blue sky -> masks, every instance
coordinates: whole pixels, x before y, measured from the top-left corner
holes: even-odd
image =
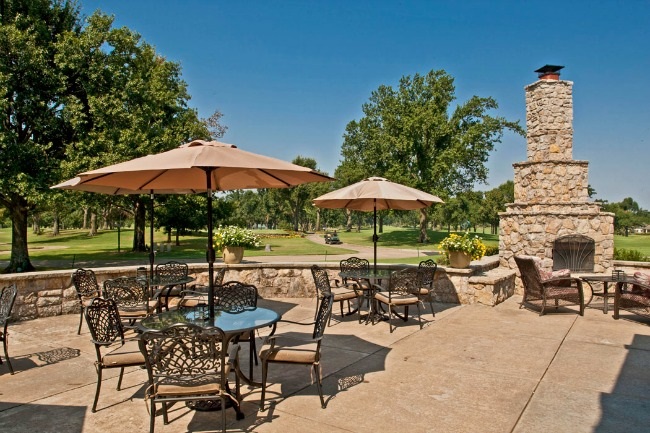
[[[362,116],[361,106],[381,84],[396,86],[401,76],[442,69],[455,78],[457,100],[462,103],[474,95],[495,97],[500,107],[491,113],[525,123],[525,86],[538,80],[534,70],[546,64],[565,65],[560,79],[574,81],[574,159],[589,161],[589,181],[600,199],[616,202],[631,196],[643,209],[650,209],[650,160],[647,148],[650,137],[650,88],[647,77],[650,73],[650,0],[535,2],[505,1],[387,1],[323,0],[319,1],[113,0],[80,0],[84,16],[98,9],[115,16],[115,27],[126,26],[136,31],[166,59],[180,63],[192,97],[190,104],[205,118],[218,109],[224,113],[223,122],[230,128],[222,140],[244,149],[290,161],[299,155],[316,158],[320,169],[332,174],[339,162],[345,124]],[[489,185],[476,185],[476,189],[489,189],[514,178],[513,163],[526,160],[526,138],[507,134],[489,158]]]

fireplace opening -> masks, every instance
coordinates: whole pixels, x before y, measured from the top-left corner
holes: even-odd
[[[595,241],[593,239],[583,235],[576,234],[559,237],[554,242],[552,255],[553,261],[553,270],[568,269],[573,272],[594,272]]]

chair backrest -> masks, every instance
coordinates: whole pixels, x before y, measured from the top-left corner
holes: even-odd
[[[352,257],[340,261],[340,272],[351,272],[368,273],[370,269],[370,264],[368,260],[356,257]],[[344,282],[347,282],[347,278],[344,278]]]
[[[119,313],[115,302],[111,299],[96,298],[85,308],[84,313],[86,321],[95,344],[108,345],[117,340],[117,339],[124,340],[124,333]]]
[[[175,324],[158,331],[149,331],[142,334],[139,341],[140,348],[145,358],[145,362],[151,384],[154,380],[167,379],[172,380],[175,385],[182,386],[183,383],[194,384],[197,379],[208,378],[216,373],[221,376],[221,383],[225,386],[225,377],[222,373],[226,362],[227,347],[224,347],[224,333],[218,328],[212,328],[208,330],[192,324]]]
[[[72,282],[79,297],[82,298],[93,298],[101,295],[100,291],[100,287],[97,281],[94,271],[88,269],[78,268],[72,275]]]
[[[181,278],[187,277],[189,272],[188,264],[175,261],[169,261],[169,262],[157,265],[155,269],[155,274],[158,279],[163,280],[175,280]]]
[[[411,294],[419,294],[419,287],[418,287],[420,272],[418,268],[407,268],[395,272],[391,274],[389,282],[389,296],[396,294],[402,294],[406,295]]]
[[[519,270],[524,289],[528,294],[532,294],[540,296],[542,295],[543,289],[542,279],[540,275],[536,264],[534,258],[523,256],[514,256],[514,258]]]
[[[437,264],[433,259],[428,259],[420,262],[418,267],[419,273],[419,283],[420,287],[432,287],[433,285],[436,269],[437,271]]]
[[[331,287],[330,283],[329,276],[326,270],[317,265],[312,265],[311,271],[318,294],[321,297],[327,294],[331,293]]]
[[[0,326],[5,330],[17,295],[17,288],[15,284],[13,284],[2,288],[0,292]]]
[[[136,277],[119,277],[104,281],[104,286],[103,293],[106,298],[114,300],[119,307],[141,307],[149,301],[149,291],[146,282]]]
[[[225,275],[227,269],[224,267],[225,268],[221,268],[214,274],[213,285],[214,286],[222,285]]]
[[[331,314],[334,300],[334,295],[331,293],[324,295],[319,304],[317,311],[312,338],[316,340],[322,339],[325,330]]]
[[[236,281],[231,281],[215,287],[214,290],[215,304],[222,309],[230,311],[241,311],[248,308],[257,306],[258,291],[256,286],[246,284]]]

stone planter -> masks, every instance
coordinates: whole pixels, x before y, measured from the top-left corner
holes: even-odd
[[[454,268],[468,268],[471,261],[471,256],[465,252],[457,251],[449,251],[450,266]]]
[[[239,247],[227,246],[223,248],[223,259],[224,263],[229,264],[238,264],[242,261],[244,253],[244,247]]]

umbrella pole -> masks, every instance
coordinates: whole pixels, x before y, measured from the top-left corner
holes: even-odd
[[[376,201],[376,197],[374,200],[374,207],[373,226],[374,230],[373,234],[374,254],[374,272],[376,275],[377,269],[377,243],[378,239],[377,232],[377,216]]]
[[[208,220],[208,243],[206,255],[207,255],[208,267],[208,297],[209,317],[214,319],[214,283],[213,279],[214,275],[214,269],[215,253],[213,243],[213,233],[212,210],[212,194],[211,175],[212,169],[208,168],[204,168],[206,174],[207,184]]]
[[[149,256],[150,268],[149,278],[152,279],[153,277],[155,256],[154,249],[154,231],[153,227],[154,221],[154,195],[153,190],[151,190],[150,197],[150,246]]]

